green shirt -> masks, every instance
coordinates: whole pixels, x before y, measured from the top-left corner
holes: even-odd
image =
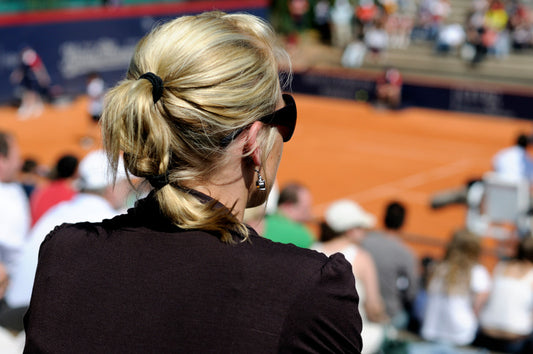
[[[302,224],[294,221],[280,214],[277,213],[266,217],[265,224],[264,237],[276,242],[288,244],[293,244],[299,247],[305,248],[309,248],[314,241],[314,239],[310,231]]]

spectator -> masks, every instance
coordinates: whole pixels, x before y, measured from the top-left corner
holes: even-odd
[[[389,41],[389,47],[394,48],[398,48],[405,49],[409,46],[410,42],[410,34],[413,28],[413,20],[412,16],[404,14],[399,13],[395,13],[391,15],[387,15],[386,20],[385,27],[388,35]]]
[[[71,200],[76,193],[73,184],[76,175],[78,164],[78,159],[75,155],[66,154],[59,158],[49,177],[51,182],[39,188],[38,188],[30,199],[30,204],[32,220],[31,225],[33,227],[43,214],[53,206],[63,201]]]
[[[371,26],[375,20],[375,19],[379,17],[380,13],[378,6],[374,2],[373,0],[360,0],[355,10],[355,17],[357,25],[355,32],[357,38],[364,37],[364,32],[365,34],[367,28]]]
[[[434,0],[421,0],[418,5],[413,26],[411,33],[411,39],[414,41],[424,41],[433,40],[432,35],[434,35],[433,30],[433,19],[432,12],[431,8]]]
[[[480,330],[476,339],[475,345],[480,346],[492,351],[510,353],[533,353],[532,339],[533,329],[533,237],[529,236],[521,240],[514,259],[500,261],[493,270],[493,286],[487,303],[481,312],[480,321]]]
[[[327,44],[331,44],[330,12],[330,0],[318,0],[315,5],[314,10],[315,17],[314,18],[314,25],[318,31],[320,35],[320,39],[322,43]]]
[[[439,31],[437,38],[436,45],[435,49],[438,54],[447,54],[451,51],[457,51],[458,48],[462,47],[466,39],[466,34],[463,28],[460,24],[455,23],[453,24],[443,25]]]
[[[443,260],[435,266],[434,271],[430,278],[427,293],[427,302],[420,335],[427,341],[442,342],[457,346],[462,346],[471,344],[475,338],[478,327],[478,316],[489,295],[491,279],[489,273],[485,267],[478,262],[481,251],[481,242],[478,236],[464,230],[459,230],[454,234],[452,239],[449,243]]]
[[[413,253],[401,240],[401,230],[404,223],[406,211],[404,206],[398,202],[392,202],[387,205],[384,220],[385,230],[381,231],[373,230],[368,233],[362,244],[363,248],[370,253],[376,265],[380,283],[380,292],[384,300],[387,314],[391,319],[391,323],[394,327],[402,329],[407,327],[409,320],[409,312],[410,306],[416,295],[418,288],[417,259]]]
[[[429,37],[431,40],[435,40],[440,30],[448,18],[451,12],[451,7],[450,0],[432,0],[430,4],[429,9],[431,16]]]
[[[31,301],[25,320],[26,352],[72,352],[187,353],[224,352],[232,353],[303,352],[311,348],[318,352],[341,351],[359,353],[362,347],[358,298],[350,265],[342,255],[325,256],[313,251],[273,242],[260,236],[243,223],[244,210],[264,203],[274,182],[285,142],[290,141],[296,122],[296,108],[293,97],[283,93],[278,70],[289,56],[276,43],[275,33],[265,21],[252,15],[210,12],[165,21],[139,41],[124,80],[109,91],[101,121],[104,143],[114,174],[122,152],[127,173],[146,179],[154,189],[125,214],[101,222],[64,224],[48,235],[41,246]]]
[[[529,139],[527,135],[523,134],[519,134],[516,139],[515,145],[503,149],[497,152],[497,153],[493,158],[492,163],[494,171],[503,178],[514,181],[526,179],[531,184],[533,181],[533,161],[527,151],[527,148],[529,144]]]
[[[487,11],[486,11],[484,19],[484,24],[487,31],[486,34],[486,41],[488,46],[488,50],[490,54],[494,55],[498,58],[503,58],[509,53],[511,44],[510,43],[509,35],[507,31],[509,17],[505,8],[504,3],[500,0],[492,0]]]
[[[39,219],[30,232],[27,243],[23,247],[20,256],[15,263],[13,275],[6,296],[6,300],[11,309],[17,309],[22,316],[29,304],[40,246],[47,234],[57,226],[64,223],[87,222],[94,222],[115,216],[118,212],[117,207],[121,206],[120,201],[124,201],[127,195],[123,193],[123,189],[117,186],[128,183],[123,172],[118,175],[115,185],[106,173],[107,159],[103,151],[98,150],[90,153],[80,162],[79,171],[80,192],[70,200],[66,200],[53,206]],[[22,331],[22,317],[18,318],[18,327],[14,323],[11,327]]]
[[[21,168],[22,162],[20,155],[19,147],[15,137],[7,132],[0,132],[0,223],[1,227],[0,238],[0,263],[3,263],[11,274],[13,262],[15,261],[24,242],[30,225],[30,212],[28,199],[21,185],[16,179]]]
[[[387,67],[384,71],[376,80],[376,101],[377,107],[382,107],[390,109],[397,109],[401,107],[402,101],[402,94],[403,80],[400,71],[394,67]]]
[[[87,84],[86,88],[87,94],[89,98],[88,109],[88,113],[90,117],[93,122],[98,123],[102,113],[104,104],[105,84],[103,79],[98,73],[94,72],[88,75],[87,80]]]
[[[42,97],[49,95],[50,78],[46,68],[40,57],[34,49],[29,47],[24,47],[20,53],[20,65],[11,75],[11,81],[15,84],[19,85],[22,91],[21,103],[18,112],[20,119],[26,119],[32,117],[40,116],[44,107]]]
[[[352,22],[354,15],[354,11],[352,6],[348,0],[336,0],[330,12],[330,16],[332,25],[332,43],[335,47],[344,49],[353,39]]]
[[[387,31],[385,29],[385,18],[379,17],[374,21],[373,25],[366,28],[364,35],[364,41],[371,55],[371,57],[374,61],[378,61],[382,58],[383,54],[387,49],[389,45],[389,39]]]
[[[99,136],[99,128],[98,124],[103,110],[105,91],[106,93],[105,83],[101,75],[96,72],[93,72],[88,75],[87,79],[86,92],[89,100],[87,108],[90,122],[87,135],[83,137],[81,142],[83,147],[90,148]]]
[[[514,6],[510,13],[509,20],[509,27],[511,39],[511,45],[514,50],[519,51],[533,47],[533,17],[529,8],[524,4],[519,3]]]
[[[327,255],[333,254],[338,252],[342,253],[351,264],[356,281],[356,286],[360,299],[360,311],[363,322],[362,338],[364,345],[362,353],[376,353],[383,344],[385,337],[385,324],[388,320],[382,298],[379,289],[379,281],[375,265],[370,254],[360,247],[361,242],[365,237],[366,230],[372,228],[376,222],[374,216],[366,212],[356,203],[350,200],[340,200],[331,204],[325,214],[325,224],[323,224],[323,233],[320,242],[315,243],[312,248]]]
[[[264,233],[264,237],[276,242],[286,243],[290,243],[303,248],[309,248],[315,239],[305,224],[309,222],[313,219],[312,212],[312,196],[310,190],[302,184],[295,182],[291,182],[284,186],[280,192],[278,203],[278,207],[276,213],[266,216]]]

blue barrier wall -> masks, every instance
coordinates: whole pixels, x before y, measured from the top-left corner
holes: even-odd
[[[402,107],[414,106],[428,108],[475,113],[510,117],[524,119],[533,119],[533,88],[526,90],[494,85],[472,83],[461,86],[457,84],[448,84],[435,80],[421,80],[413,82],[405,81],[402,90]],[[294,74],[293,91],[301,93],[372,102],[375,98],[375,77],[363,73],[357,74],[349,74],[349,71],[340,72],[336,69],[331,72],[323,71],[310,71]]]
[[[77,95],[85,92],[86,77],[89,72],[96,71],[102,75],[107,85],[111,86],[124,77],[136,42],[157,23],[180,15],[195,14],[203,11],[216,9],[228,12],[245,12],[266,18],[268,14],[268,0],[260,1],[241,0],[219,2],[199,1],[184,3],[130,7],[125,7],[114,9],[92,9],[57,11],[51,11],[0,17],[0,103],[7,103],[14,98],[15,87],[10,81],[10,75],[19,63],[19,53],[23,46],[32,46],[41,57],[51,77],[52,85],[64,95]]]

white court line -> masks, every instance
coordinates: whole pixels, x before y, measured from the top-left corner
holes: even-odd
[[[400,193],[408,189],[423,185],[429,182],[455,175],[471,164],[470,159],[462,159],[443,166],[441,166],[425,171],[421,172],[393,181],[382,184],[360,192],[345,196],[345,198],[359,202],[357,203],[367,202],[386,197],[391,197]],[[317,215],[324,211],[331,202],[318,204],[314,209],[317,213]],[[425,193],[409,191],[408,194],[416,193],[416,198],[419,202]]]

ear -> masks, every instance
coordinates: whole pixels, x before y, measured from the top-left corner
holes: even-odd
[[[255,166],[260,166],[262,162],[261,159],[261,149],[258,143],[257,138],[259,130],[262,128],[262,123],[257,121],[252,124],[248,130],[248,134],[246,142],[244,146],[245,153],[250,153],[250,158],[252,159]]]

